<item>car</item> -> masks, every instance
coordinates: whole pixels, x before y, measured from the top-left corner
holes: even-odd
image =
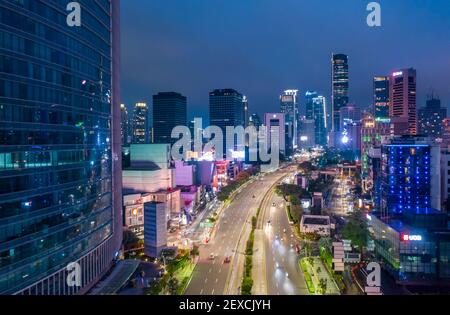
[[[216,256],[215,255],[214,253],[211,253],[209,257],[210,260],[214,260]]]
[[[274,201],[272,204],[273,207],[276,207],[276,203]]]
[[[283,233],[286,233],[286,229],[283,229]]]
[[[289,275],[287,271],[286,274],[286,278],[289,278]]]
[[[254,200],[255,196],[255,195],[253,195],[252,197]]]
[[[267,223],[269,226],[271,224],[271,220],[268,220]]]
[[[279,263],[277,261],[276,266],[277,269],[280,268]]]
[[[224,262],[225,264],[230,263],[231,260],[229,256],[226,256],[224,260]]]

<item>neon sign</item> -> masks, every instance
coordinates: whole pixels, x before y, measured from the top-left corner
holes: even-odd
[[[402,240],[405,241],[422,241],[422,236],[420,235],[411,235],[405,234],[402,236]]]

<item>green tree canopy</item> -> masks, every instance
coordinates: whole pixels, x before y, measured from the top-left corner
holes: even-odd
[[[362,251],[363,248],[367,246],[368,237],[369,237],[368,225],[363,213],[360,211],[354,211],[349,217],[349,221],[344,227],[342,231],[342,235],[344,239],[348,239],[352,241],[352,244],[358,247]]]

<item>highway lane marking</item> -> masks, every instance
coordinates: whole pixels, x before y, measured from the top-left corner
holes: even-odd
[[[200,295],[204,294],[203,293],[203,288],[200,292]]]
[[[213,268],[210,268],[208,273],[211,273],[212,269]]]
[[[206,285],[208,279],[206,277],[205,282]]]
[[[218,283],[218,278],[216,278],[215,283]]]
[[[214,295],[215,289],[213,289],[211,294]]]

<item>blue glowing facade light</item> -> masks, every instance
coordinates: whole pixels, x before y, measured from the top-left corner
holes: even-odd
[[[383,204],[387,213],[401,213],[408,209],[428,208],[430,205],[431,183],[430,178],[430,157],[431,147],[428,145],[395,144],[391,145],[386,145],[382,147],[382,156],[381,185]]]

